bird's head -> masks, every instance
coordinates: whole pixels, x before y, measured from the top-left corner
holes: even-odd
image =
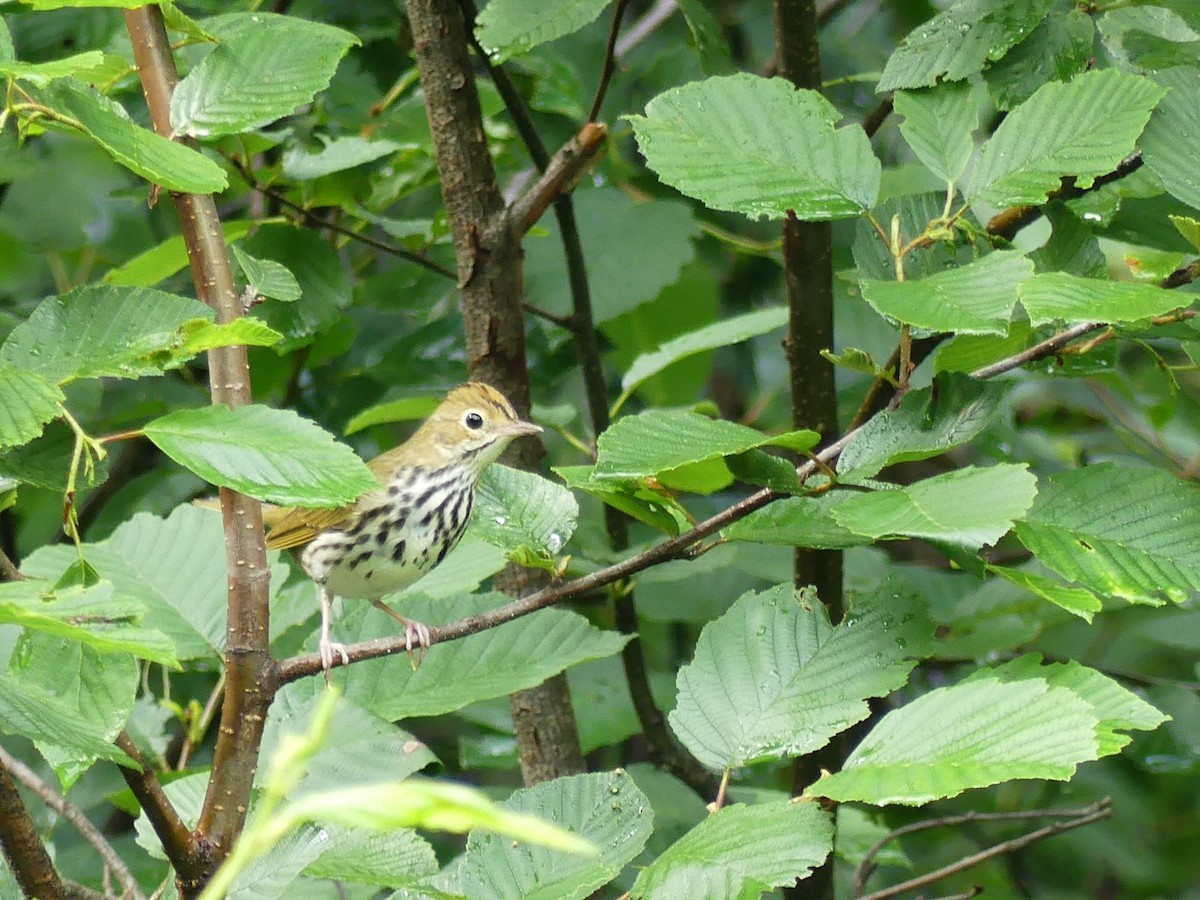
[[[510,402],[499,391],[482,382],[470,382],[454,389],[419,429],[412,441],[428,444],[430,450],[443,458],[446,464],[461,462],[477,475],[498,458],[511,441],[520,436],[540,433],[542,428],[519,418]]]

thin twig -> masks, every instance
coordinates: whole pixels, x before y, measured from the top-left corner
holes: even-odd
[[[856,868],[852,879],[851,892],[854,897],[862,892],[868,879],[876,867],[873,860],[885,846],[907,835],[941,827],[953,827],[976,822],[1011,821],[1058,818],[1072,819],[1090,815],[1098,810],[1108,808],[1112,799],[1108,797],[1086,807],[1069,809],[1041,809],[986,813],[973,811],[921,820],[892,830],[869,848]]]
[[[526,234],[555,200],[571,189],[575,182],[600,151],[608,137],[608,131],[604,124],[589,122],[551,158],[538,180],[508,207],[507,219],[517,236]]]
[[[251,189],[297,214],[302,223],[338,234],[390,255],[407,260],[449,279],[456,279],[456,274],[449,269],[424,254],[377,239],[320,216],[302,205],[291,200],[275,189],[259,183],[248,166],[235,156],[225,155],[226,159]]]
[[[47,805],[73,825],[80,834],[97,852],[103,861],[105,868],[113,874],[124,890],[122,896],[134,900],[145,900],[136,880],[115,849],[81,810],[56,791],[27,766],[0,747],[0,766],[7,768],[14,778],[35,794]]]
[[[596,122],[615,68],[616,46],[620,31],[620,23],[629,0],[617,0],[606,46],[600,77],[588,117],[588,122]]]
[[[994,857],[1016,851],[1042,840],[1110,817],[1112,813],[1108,799],[1095,805],[1094,809],[1068,821],[1054,823],[1020,837],[1000,842],[979,852],[962,858],[953,863],[896,885],[865,895],[857,895],[859,900],[884,900],[924,886],[959,873]]]
[[[618,40],[615,49],[615,54],[618,60],[622,60],[645,40],[679,9],[677,0],[657,0],[656,4],[627,28]]]

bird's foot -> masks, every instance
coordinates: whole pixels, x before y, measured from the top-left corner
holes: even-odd
[[[329,640],[327,636],[323,635],[319,643],[319,653],[326,683],[330,683],[330,671],[333,666],[335,655],[340,657],[343,665],[349,665],[350,657],[346,645]]]
[[[413,620],[405,620],[405,636],[406,648],[413,670],[417,669],[424,657],[425,652],[431,647],[431,633],[429,627]],[[413,648],[417,648],[415,653]]]

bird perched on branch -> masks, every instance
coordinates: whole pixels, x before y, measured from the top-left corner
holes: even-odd
[[[322,617],[319,650],[327,680],[336,653],[344,663],[350,662],[345,646],[329,639],[333,596],[366,600],[404,624],[408,649],[430,646],[429,628],[402,616],[380,601],[383,596],[408,587],[440,563],[459,541],[471,516],[475,486],[484,469],[498,458],[513,438],[542,432],[540,427],[520,419],[505,396],[486,384],[471,382],[454,389],[407,442],[367,463],[381,484],[347,505],[333,509],[285,508],[268,515],[267,549],[296,549],[302,568],[320,589]]]

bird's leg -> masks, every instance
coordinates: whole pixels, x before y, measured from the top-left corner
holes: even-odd
[[[426,651],[431,645],[431,635],[429,627],[419,622],[404,617],[378,599],[371,599],[370,602],[378,609],[392,617],[405,626],[406,649],[414,668],[418,666]],[[420,654],[414,657],[414,647],[420,647]]]
[[[327,586],[321,584],[320,589],[321,613],[322,618],[319,645],[319,652],[327,685],[330,680],[330,671],[333,665],[335,653],[340,656],[343,664],[350,664],[350,659],[347,649],[344,644],[331,641],[330,636],[333,596]]]

